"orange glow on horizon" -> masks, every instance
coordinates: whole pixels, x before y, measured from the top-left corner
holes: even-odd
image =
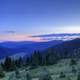
[[[38,37],[34,37],[26,35],[2,35],[4,36],[0,35],[0,41],[29,41],[42,42],[43,41],[42,38]]]

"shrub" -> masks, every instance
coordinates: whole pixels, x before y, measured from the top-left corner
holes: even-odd
[[[0,72],[0,78],[6,77],[5,76],[4,72]]]
[[[48,69],[44,68],[42,76],[40,76],[39,80],[53,80],[51,76],[47,70]]]
[[[72,67],[72,72],[75,73],[77,72],[76,68],[73,66]]]
[[[20,78],[20,73],[17,69],[15,72],[16,78]]]
[[[77,80],[80,80],[80,73],[79,71],[77,78]]]
[[[77,64],[76,60],[75,59],[71,59],[70,64],[72,66]]]
[[[26,80],[32,80],[32,78],[29,71],[27,71],[26,76]]]
[[[65,78],[66,77],[64,73],[62,71],[60,74],[60,78]]]
[[[5,77],[5,73],[3,71],[2,67],[0,65],[0,78],[1,78]]]

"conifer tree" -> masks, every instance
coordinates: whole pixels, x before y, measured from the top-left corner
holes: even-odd
[[[77,80],[80,80],[80,73],[79,71],[77,78]]]
[[[4,68],[6,71],[10,71],[14,70],[14,61],[9,57],[7,57],[4,62]]]
[[[0,67],[0,78],[6,77],[5,76],[5,74],[1,66]]]

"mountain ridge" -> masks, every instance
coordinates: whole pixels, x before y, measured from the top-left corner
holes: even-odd
[[[25,53],[25,55],[31,55],[36,50],[42,51],[52,46],[52,45],[55,45],[61,43],[62,41],[60,41],[58,40],[58,41],[49,41],[49,42],[31,42],[31,43],[27,43],[25,44],[25,43],[23,43],[23,42],[17,45],[17,43],[16,44],[17,46],[15,46],[15,42],[14,43],[12,42],[12,44],[10,42],[8,46],[8,42],[7,45],[4,45],[5,43],[0,43],[0,54],[2,54],[0,55],[0,58],[6,57],[6,56],[11,56],[11,55],[19,54],[19,53]],[[13,45],[11,47],[9,45]],[[4,45],[4,46],[3,45]]]

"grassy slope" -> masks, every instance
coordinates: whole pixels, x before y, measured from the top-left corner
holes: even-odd
[[[71,79],[72,80],[76,80],[77,77],[76,74],[75,74],[71,72],[71,68],[69,64],[70,64],[70,59],[63,59],[65,60],[61,60],[59,63],[52,66],[46,66],[46,67],[52,76],[53,78],[53,80],[69,80],[67,78],[70,77]],[[33,80],[38,80],[39,76],[43,73],[43,69],[42,71],[43,67],[39,67],[39,68],[31,70],[30,72],[33,78]],[[10,72],[12,73],[6,73],[6,77],[2,79],[0,79],[1,80],[8,80],[9,76],[13,75],[12,76],[14,75],[14,72]],[[64,72],[66,74],[66,78],[60,79],[59,77],[60,73],[60,72]],[[80,61],[76,62],[79,64],[75,66],[78,72],[80,70],[78,70],[80,66]],[[25,70],[21,70],[23,71],[19,71],[21,72],[21,76],[25,74]]]

